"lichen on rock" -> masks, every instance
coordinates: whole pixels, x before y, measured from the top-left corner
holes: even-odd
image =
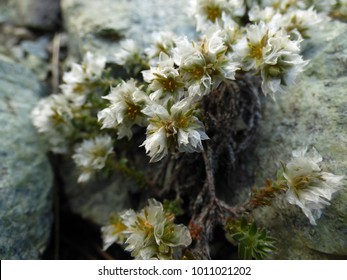
[[[38,259],[46,248],[50,235],[52,220],[52,191],[53,175],[45,151],[36,131],[31,123],[30,112],[37,102],[41,93],[40,87],[36,78],[29,70],[18,64],[14,64],[0,58],[0,121],[1,125],[0,142],[0,259]]]

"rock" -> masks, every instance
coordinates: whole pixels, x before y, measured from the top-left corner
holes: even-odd
[[[38,259],[45,248],[49,239],[52,220],[52,172],[36,131],[32,125],[30,115],[32,109],[37,102],[41,91],[39,84],[35,76],[28,70],[18,64],[14,64],[0,57],[0,121],[1,125],[0,144],[0,259]]]
[[[109,223],[110,215],[130,208],[128,191],[133,187],[131,181],[118,174],[114,177],[107,180],[92,180],[84,185],[77,184],[77,180],[79,173],[76,169],[74,163],[71,161],[65,161],[62,165],[60,169],[64,183],[64,191],[68,199],[69,206],[72,212],[79,214],[84,218],[89,220],[98,225],[104,225]]]
[[[347,97],[346,93],[347,83],[347,24],[333,21],[321,26],[312,38],[305,43],[304,54],[311,61],[296,86],[292,88],[285,94],[276,96],[276,103],[267,97],[263,114],[258,131],[255,151],[248,164],[254,172],[254,181],[256,186],[263,186],[266,179],[275,178],[277,170],[281,169],[279,161],[287,162],[291,156],[291,151],[304,146],[315,147],[323,157],[323,170],[339,175],[347,175]],[[275,237],[279,240],[278,247],[278,253],[274,258],[285,259],[326,259],[347,258],[347,186],[344,181],[344,187],[334,197],[330,206],[325,208],[317,226],[310,225],[308,220],[298,207],[284,203],[279,200],[272,206],[256,211],[255,216],[258,223],[270,229]]]
[[[59,20],[60,4],[60,0],[8,0],[9,6],[13,9],[12,14],[12,20],[15,24],[32,28],[43,30],[50,30],[54,29],[57,25]]]
[[[106,56],[110,60],[119,47],[119,42],[125,38],[131,38],[143,44],[148,44],[151,39],[151,33],[157,31],[171,31],[183,35],[194,36],[195,32],[195,28],[194,21],[187,16],[184,9],[187,5],[185,0],[155,0],[147,1],[137,0],[123,1],[103,0],[95,1],[73,0],[62,0],[61,5],[65,26],[69,33],[70,52],[75,56],[80,56],[89,51]]]

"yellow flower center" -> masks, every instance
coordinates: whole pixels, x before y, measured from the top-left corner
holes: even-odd
[[[55,113],[51,115],[50,119],[54,126],[57,126],[66,122],[63,116],[56,111],[57,110],[52,109],[54,112]]]
[[[249,45],[250,49],[250,56],[256,59],[257,60],[261,60],[263,55],[263,48],[262,44],[254,45],[249,44],[251,45]]]
[[[136,118],[141,112],[141,107],[133,103],[127,103],[128,106],[126,114],[129,119],[134,121]]]
[[[169,92],[174,93],[176,90],[178,86],[178,85],[174,78],[170,77],[168,78],[159,80],[162,85],[164,90]]]
[[[188,69],[184,69],[194,78],[192,79],[199,80],[203,77],[203,76],[205,72],[205,70],[203,66],[197,65],[195,65],[191,67]]]
[[[291,184],[293,191],[297,194],[295,195],[299,195],[299,193],[306,190],[307,189],[316,185],[319,185],[319,182],[323,180],[323,178],[318,174],[311,174],[307,175],[297,176],[293,178],[292,177]]]
[[[189,125],[189,118],[186,117],[182,115],[180,115],[175,121],[175,123],[176,127],[181,128],[187,128]]]
[[[207,17],[211,22],[215,22],[217,20],[215,19],[221,18],[221,11],[220,7],[212,5],[205,7],[205,11],[207,15]]]
[[[85,85],[81,83],[78,83],[74,86],[73,91],[75,93],[83,93],[85,90]]]
[[[118,223],[113,224],[114,229],[112,233],[113,234],[115,235],[125,230],[126,228],[126,227],[122,222],[118,222]]]

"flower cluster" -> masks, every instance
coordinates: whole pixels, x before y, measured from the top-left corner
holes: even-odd
[[[144,84],[133,79],[123,82],[112,88],[110,93],[102,97],[110,102],[108,107],[101,108],[99,102],[99,112],[95,112],[102,129],[116,129],[119,138],[131,138],[133,125],[147,127],[147,137],[143,144],[152,162],[158,161],[170,153],[175,151],[196,152],[203,150],[202,141],[208,139],[203,124],[199,119],[199,104],[202,98],[218,87],[221,83],[235,79],[237,72],[243,73],[248,71],[262,78],[262,89],[264,93],[274,97],[276,93],[285,91],[287,87],[292,85],[307,63],[300,54],[300,43],[314,23],[320,22],[314,9],[303,10],[288,4],[282,6],[275,3],[265,8],[260,5],[254,5],[242,0],[196,0],[192,6],[192,12],[198,22],[197,29],[204,32],[199,41],[191,41],[185,37],[178,37],[168,32],[157,33],[153,35],[154,44],[143,52],[134,40],[125,40],[121,43],[120,50],[115,56],[116,63],[124,67],[129,74],[137,75],[142,69]],[[70,72],[64,74],[61,89],[70,107],[56,111],[73,113],[64,113],[64,123],[75,123],[74,118],[89,115],[80,111],[87,106],[95,108],[94,104],[90,104],[91,96],[100,83],[105,65],[105,59],[93,57],[90,53],[87,53],[82,64],[73,64]],[[59,142],[53,149],[64,151],[63,144],[66,137],[71,131],[61,132],[53,125],[52,129],[62,134],[56,139],[51,136],[50,143]],[[40,123],[49,123],[50,114],[47,109],[46,121],[33,121],[41,132]],[[241,18],[248,17],[250,22],[243,26]],[[44,118],[35,113],[36,118]]]
[[[273,97],[295,83],[296,78],[307,63],[300,54],[300,43],[309,32],[310,28],[320,20],[313,8],[303,11],[302,6],[290,3],[282,4],[272,1],[267,8],[261,3],[254,5],[242,0],[195,0],[191,10],[197,21],[197,29],[204,32],[199,41],[192,41],[185,37],[178,37],[168,32],[157,33],[153,35],[154,44],[143,51],[134,40],[124,40],[115,56],[116,63],[124,67],[129,74],[137,76],[141,70],[143,82],[130,79],[113,85],[108,81],[103,80],[106,60],[102,57],[95,57],[88,52],[81,64],[72,64],[71,71],[63,75],[62,95],[53,95],[41,101],[32,114],[34,123],[40,133],[45,134],[53,152],[66,153],[82,143],[96,137],[98,129],[115,129],[119,138],[131,138],[134,125],[147,127],[145,140],[143,144],[151,162],[156,162],[173,152],[198,152],[203,150],[202,141],[209,139],[205,132],[204,125],[200,118],[200,102],[203,97],[208,95],[222,83],[235,79],[237,73],[250,72],[262,78],[262,90]],[[89,178],[90,170],[97,170],[102,168],[81,164],[74,155],[75,163],[83,170],[79,181],[85,181]],[[243,25],[241,18],[249,18],[248,23]],[[100,99],[103,93],[111,87],[111,91]]]
[[[171,151],[197,152],[202,150],[202,140],[208,139],[202,123],[198,118],[198,105],[202,97],[207,95],[219,86],[221,82],[235,79],[235,74],[241,65],[228,54],[228,47],[224,39],[224,32],[220,30],[213,30],[205,34],[199,42],[190,41],[185,37],[176,37],[170,36],[158,57],[156,65],[151,66],[149,70],[142,71],[144,80],[148,85],[147,90],[150,100],[143,112],[148,117],[147,138],[143,144],[152,161],[157,161],[161,159]]]
[[[162,204],[154,199],[150,199],[146,207],[137,213],[131,209],[114,218],[111,225],[105,226],[102,229],[104,244],[104,251],[115,242],[121,245],[125,245],[125,250],[129,251],[134,258],[142,260],[151,259],[180,259],[182,256],[182,249],[190,245],[191,241],[191,237],[188,228],[183,225],[177,225],[173,223],[174,215],[170,213],[166,213],[163,208]]]
[[[122,41],[120,45],[120,49],[114,56],[114,61],[119,65],[124,67],[127,72],[127,73],[131,74],[136,75],[145,67],[147,67],[147,63],[144,54],[139,46],[135,40],[129,39],[125,39],[127,40]]]
[[[119,138],[126,136],[131,137],[131,127],[135,124],[142,126],[147,124],[147,137],[143,144],[152,162],[158,161],[171,152],[175,151],[194,152],[202,150],[202,140],[208,139],[202,123],[197,117],[199,112],[198,107],[199,102],[203,96],[208,94],[223,81],[235,79],[235,73],[239,68],[239,63],[231,60],[227,55],[227,47],[224,43],[221,30],[206,35],[199,43],[189,41],[187,38],[174,38],[166,33],[159,35],[167,40],[161,45],[157,45],[148,51],[152,55],[148,58],[155,63],[150,69],[142,71],[145,83],[146,93],[136,86],[134,81],[123,82],[120,86],[111,90],[110,94],[104,98],[110,100],[110,105],[98,114],[99,121],[103,124],[102,128],[117,128]]]
[[[131,127],[136,124],[140,126],[146,126],[146,120],[141,112],[148,100],[148,96],[136,86],[136,81],[132,79],[128,81],[120,83],[117,87],[111,89],[111,93],[103,97],[104,98],[110,101],[110,106],[104,109],[98,113],[98,119],[102,124],[102,128],[116,128],[118,132],[118,138],[128,137],[129,140],[132,136]]]
[[[156,32],[152,34],[152,40],[153,44],[145,49],[145,53],[148,57],[150,62],[150,65],[156,64],[159,57],[161,53],[168,55],[172,52],[172,50],[175,46],[176,37],[175,37],[174,33],[166,31],[167,32],[161,31],[163,32]]]
[[[63,78],[64,84],[60,86],[61,89],[64,95],[75,102],[78,105],[83,105],[86,101],[88,96],[95,88],[95,82],[100,80],[105,67],[106,60],[105,57],[96,57],[89,52],[87,52],[81,65],[74,62],[71,67],[71,71],[64,73]]]
[[[45,139],[49,144],[49,149],[55,153],[68,153],[68,139],[74,132],[74,128],[72,124],[73,113],[73,109],[66,96],[59,94],[54,94],[46,98],[41,99],[33,110],[31,115],[34,126],[36,127],[39,133],[44,135]]]
[[[198,0],[194,1],[195,5],[192,11],[197,20],[197,29],[203,31],[207,34],[211,33],[216,34],[220,31],[220,36],[228,49],[227,58],[235,63],[239,63],[242,71],[251,71],[253,74],[260,75],[262,79],[262,89],[265,95],[270,94],[273,98],[276,93],[280,93],[285,91],[287,87],[294,84],[297,76],[302,72],[306,63],[300,54],[300,44],[303,38],[308,37],[313,27],[324,20],[323,14],[317,14],[313,7],[304,10],[302,5],[293,5],[292,1],[275,3],[268,3],[261,6],[250,3],[247,1]],[[243,25],[239,24],[246,15],[250,23]],[[247,15],[245,13],[246,10],[250,10]],[[204,25],[198,23],[204,21]]]
[[[298,74],[303,71],[303,67],[307,64],[302,58],[300,54],[299,55],[301,38],[299,35],[296,40],[291,40],[286,32],[282,29],[272,26],[272,22],[268,23],[261,22],[258,24],[251,24],[246,30],[246,36],[237,41],[233,47],[236,57],[241,62],[243,71],[253,71],[260,74],[262,78],[262,89],[264,93],[273,96],[278,92],[285,92],[286,87],[293,85]]]
[[[78,183],[83,183],[89,181],[91,177],[97,170],[101,170],[105,165],[105,163],[109,155],[113,153],[113,145],[111,137],[107,135],[103,136],[97,136],[96,138],[85,140],[81,143],[75,148],[75,152],[72,157],[75,162],[77,167],[81,169],[81,174],[78,179]]]
[[[322,210],[325,206],[329,205],[333,194],[337,191],[341,189],[344,176],[340,176],[330,173],[322,171],[322,170],[319,164],[322,160],[321,156],[314,148],[309,152],[307,154],[307,148],[297,150],[292,152],[293,159],[285,165],[283,174],[287,182],[288,189],[286,193],[286,198],[290,204],[298,205],[309,219],[312,225],[316,225],[316,220],[321,216]]]
[[[180,152],[193,152],[200,151],[203,149],[201,141],[208,139],[201,121],[195,116],[193,114],[192,98],[185,98],[178,102],[168,109],[161,105],[156,103],[154,103],[143,110],[144,114],[150,117],[147,129],[147,138],[144,142],[143,145],[153,162],[158,161],[168,154],[169,150],[173,150],[176,146]]]
[[[226,80],[235,80],[235,72],[240,68],[239,63],[232,60],[227,54],[227,47],[223,41],[222,32],[223,31],[217,30],[207,34],[202,39],[200,43],[190,42],[185,38],[183,38],[176,43],[177,47],[173,51],[173,57],[175,64],[179,66],[180,73],[185,81],[188,88],[188,93],[192,96],[201,96],[209,94],[213,88],[217,88],[221,81]]]
[[[150,96],[151,100],[165,104],[170,100],[178,100],[183,97],[184,91],[184,83],[182,78],[177,68],[175,68],[173,59],[164,53],[162,51],[159,56],[159,60],[156,67],[152,67],[148,70],[142,71],[143,77],[146,82],[149,83],[149,88],[151,92]]]
[[[88,52],[85,56],[82,64],[73,63],[69,72],[65,72],[63,76],[64,83],[60,86],[62,93],[58,94],[53,94],[45,98],[41,99],[32,112],[32,116],[33,124],[46,140],[49,144],[49,149],[55,153],[66,154],[74,153],[72,157],[81,172],[77,182],[86,182],[97,170],[101,170],[104,166],[106,158],[113,151],[113,143],[110,136],[97,136],[100,132],[100,128],[96,118],[96,114],[104,105],[101,96],[110,86],[116,80],[110,80],[104,77],[106,61],[104,57],[97,57]]]
[[[202,123],[198,118],[198,105],[201,99],[219,86],[222,82],[235,79],[236,71],[249,72],[261,76],[263,93],[274,97],[276,93],[285,91],[287,87],[293,85],[297,76],[301,73],[307,63],[300,54],[300,44],[304,34],[312,24],[318,22],[315,12],[311,9],[305,11],[292,9],[287,18],[273,7],[263,11],[258,7],[247,7],[247,1],[205,0],[193,2],[192,12],[197,20],[197,29],[204,32],[200,41],[196,42],[184,37],[176,37],[170,33],[156,33],[154,46],[146,49],[150,65],[150,69],[142,71],[145,84],[143,88],[145,93],[138,97],[140,90],[133,85],[132,89],[133,93],[121,93],[128,102],[120,102],[121,95],[112,93],[105,97],[111,101],[110,106],[99,113],[99,119],[103,124],[103,128],[117,127],[119,137],[127,136],[131,138],[131,127],[135,124],[143,125],[147,123],[147,137],[143,145],[152,162],[158,161],[175,150],[189,152],[202,151],[202,140],[208,139]],[[132,42],[130,49],[122,51],[118,56],[125,58],[122,64],[129,63],[138,59],[139,55]],[[252,11],[248,15],[253,22],[244,26],[236,23],[235,18],[244,17],[248,8]],[[138,121],[127,121],[123,114],[134,109],[137,113]],[[305,21],[305,15],[315,16],[313,22]],[[255,14],[256,8],[261,16],[257,18]],[[114,92],[121,92],[121,88],[115,88]],[[123,82],[123,88],[130,82]],[[137,104],[140,99],[141,105]]]

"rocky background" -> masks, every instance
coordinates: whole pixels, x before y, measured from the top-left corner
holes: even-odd
[[[30,112],[41,96],[59,91],[60,77],[69,61],[78,60],[88,51],[105,55],[111,64],[120,42],[126,38],[133,38],[145,45],[150,43],[150,32],[168,30],[195,38],[194,23],[185,13],[186,0],[117,1],[111,0],[88,1],[84,0],[0,0],[0,122],[1,126],[0,141],[0,259],[7,259],[86,259],[130,258],[115,247],[106,253],[101,250],[99,227],[107,222],[111,212],[129,208],[129,200],[134,199],[130,182],[121,177],[111,182],[102,182],[81,187],[75,183],[77,176],[67,161],[63,164],[51,155],[48,161],[44,146],[31,124]],[[223,190],[221,195],[230,202],[239,202],[247,196],[251,186],[261,187],[267,178],[274,178],[280,160],[288,161],[292,148],[310,143],[323,155],[326,170],[339,175],[347,173],[347,26],[344,22],[333,20],[322,27],[304,45],[303,53],[310,63],[295,87],[285,94],[277,97],[276,102],[268,98],[262,100],[262,115],[253,149],[238,164],[237,175],[240,187],[237,193]],[[269,230],[278,241],[278,252],[270,258],[283,259],[347,259],[347,186],[335,196],[331,207],[327,208],[316,227],[311,226],[299,208],[284,206],[280,198],[271,206],[258,210],[255,214],[257,222]]]

